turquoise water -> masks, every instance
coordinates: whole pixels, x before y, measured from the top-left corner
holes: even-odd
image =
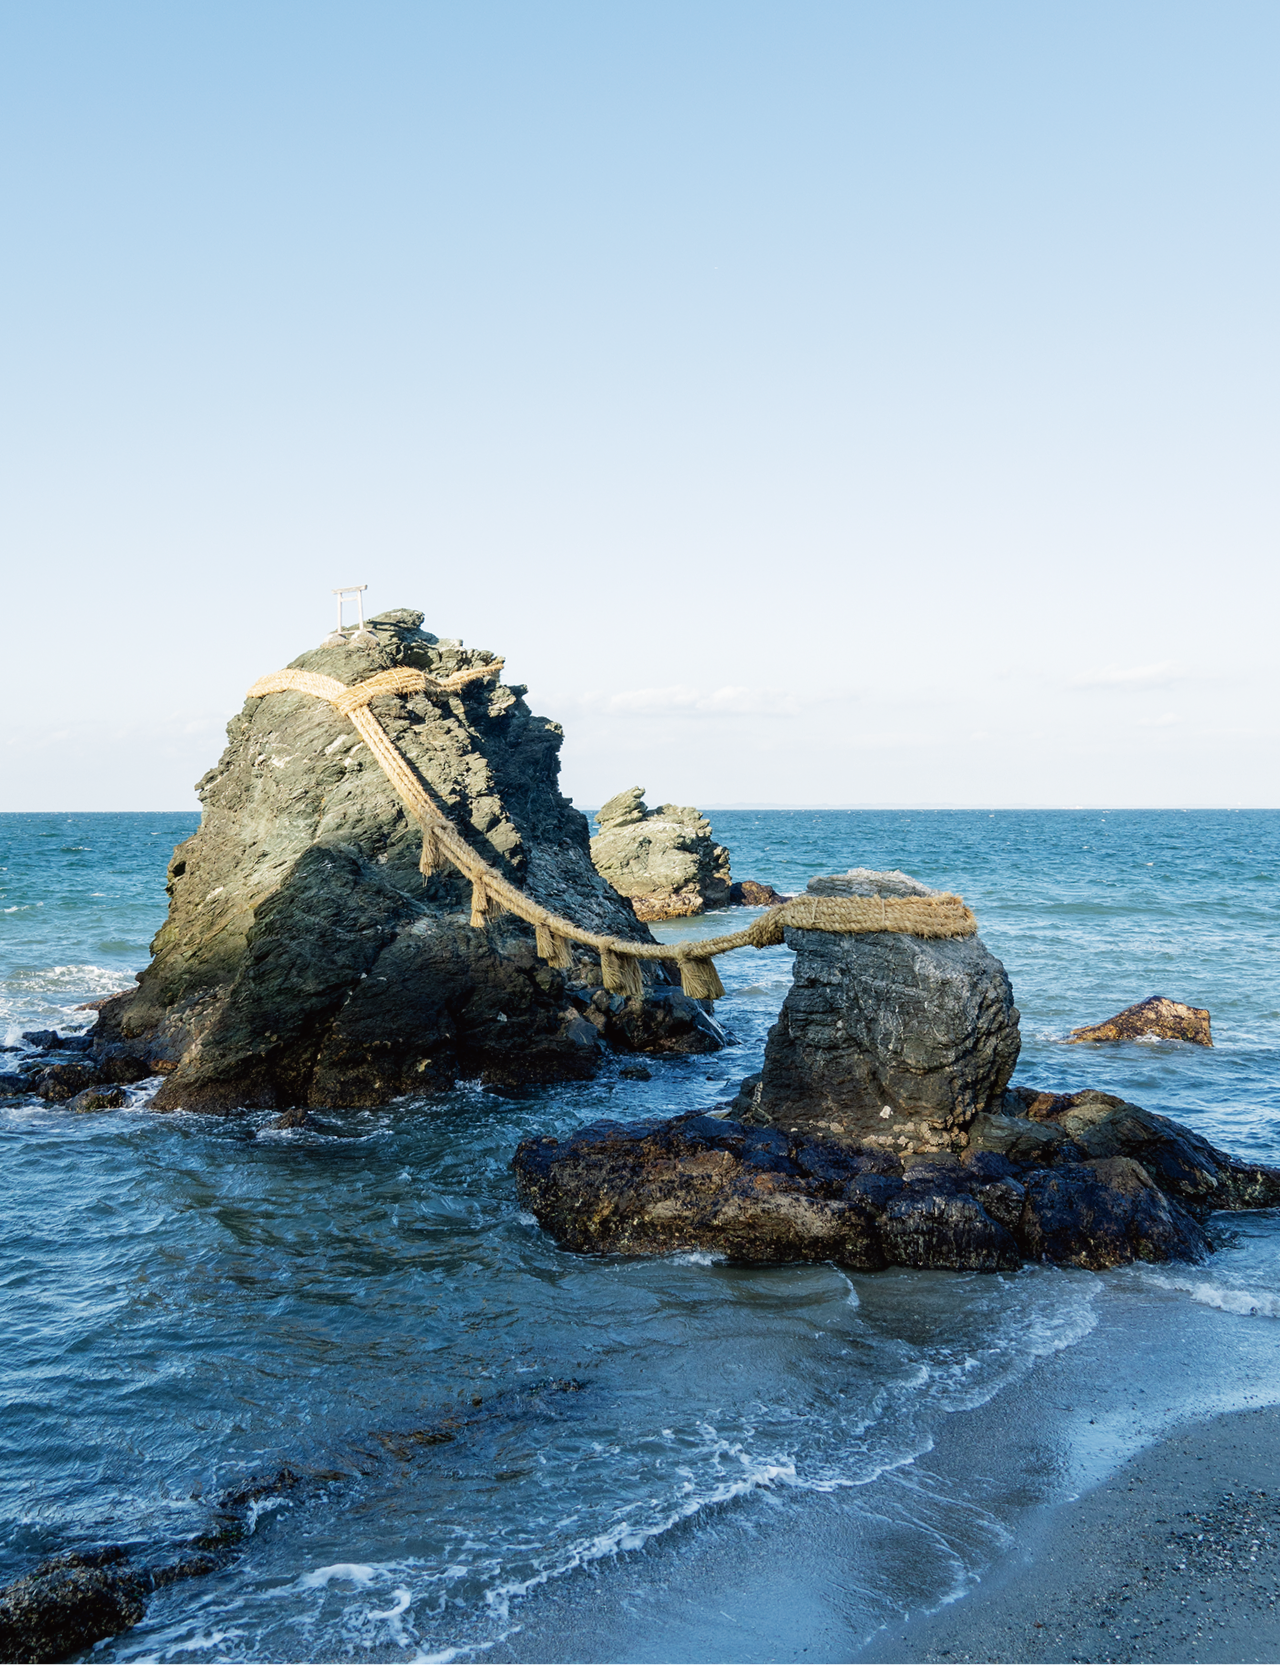
[[[1098,1328],[1127,1337],[1148,1378],[1158,1342],[1162,1417],[1277,1394],[1280,1226],[1271,1213],[1240,1219],[1208,1267],[1095,1275],[1032,1267],[1007,1277],[728,1267],[704,1257],[602,1262],[561,1254],[520,1208],[506,1164],[518,1139],[598,1118],[677,1111],[716,1100],[755,1068],[791,973],[782,948],[722,960],[732,1049],[708,1059],[656,1061],[648,1084],[607,1078],[505,1101],[466,1084],[444,1099],[318,1117],[309,1130],[273,1131],[267,1118],[158,1117],[143,1106],[86,1118],[28,1101],[0,1108],[3,1253],[0,1259],[0,1579],[71,1543],[126,1540],[153,1545],[207,1529],[210,1496],[247,1475],[290,1464],[305,1485],[263,1505],[243,1553],[216,1576],[159,1594],[145,1622],[94,1658],[200,1660],[513,1658],[580,1586],[597,1612],[629,1612],[664,1561],[715,1543],[748,1558],[765,1518],[803,1524],[836,1507],[864,1538],[842,1575],[843,1625],[863,1637],[895,1610],[953,1594],[1007,1539],[1007,1514],[977,1473],[930,1479],[927,1458],[958,1414],[1011,1397],[1038,1372],[1095,1371]],[[1230,1149],[1280,1163],[1280,914],[1275,903],[1280,814],[1256,812],[794,812],[715,813],[737,873],[789,889],[848,866],[896,867],[964,894],[1015,982],[1025,1046],[1017,1079],[1052,1088],[1102,1086],[1186,1121]],[[0,816],[0,1023],[10,1044],[26,1029],[86,1025],[76,1003],[127,985],[163,916],[166,858],[197,818],[183,815]],[[1154,992],[1211,1008],[1214,1050],[1167,1043],[1067,1048],[1064,1033]],[[728,1616],[696,1658],[753,1658]],[[1155,1431],[1134,1410],[1109,1435],[1113,1457]],[[722,914],[663,930],[664,937],[726,930]],[[426,1445],[411,1437],[445,1418],[453,1439]]]

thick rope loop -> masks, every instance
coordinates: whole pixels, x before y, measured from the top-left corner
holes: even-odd
[[[444,697],[474,681],[497,676],[505,663],[501,658],[439,679],[409,668],[383,671],[351,687],[322,674],[288,669],[259,678],[247,693],[251,699],[284,692],[305,693],[327,701],[350,719],[423,833],[421,872],[428,878],[449,863],[472,883],[470,925],[479,930],[495,915],[507,910],[535,926],[536,952],[546,963],[564,970],[573,966],[572,943],[599,954],[603,987],[637,1000],[644,994],[640,960],[658,961],[678,969],[683,993],[697,1000],[716,1000],[725,993],[713,958],[742,947],[761,949],[784,943],[786,928],[837,933],[896,933],[930,939],[969,937],[977,932],[976,918],[958,895],[946,894],[907,898],[798,896],[765,912],[738,933],[669,945],[637,943],[586,930],[544,908],[475,853],[430,796],[419,777],[370,708],[370,702],[382,696],[421,693]]]

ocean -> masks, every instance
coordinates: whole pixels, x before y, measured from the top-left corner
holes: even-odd
[[[731,1266],[706,1256],[594,1259],[560,1253],[519,1203],[508,1164],[518,1139],[607,1118],[676,1113],[722,1100],[759,1061],[790,979],[790,952],[778,948],[721,959],[729,1049],[713,1057],[649,1061],[653,1079],[545,1087],[513,1101],[464,1083],[445,1098],[315,1114],[306,1129],[275,1130],[267,1113],[229,1119],[148,1112],[142,1083],[125,1110],[81,1116],[33,1101],[0,1105],[3,1253],[0,1259],[0,1583],[62,1548],[106,1541],[158,1546],[209,1531],[217,1493],[287,1465],[302,1484],[259,1500],[242,1549],[218,1574],[159,1592],[139,1627],[95,1649],[94,1660],[724,1659],[841,1658],[896,1615],[954,1599],[1010,1545],[1029,1506],[1079,1490],[1184,1417],[1280,1399],[1280,1222],[1275,1211],[1215,1219],[1218,1252],[1205,1266],[1079,1271],[1033,1266],[1008,1275]],[[1237,1154],[1280,1164],[1280,812],[803,811],[711,812],[736,874],[790,890],[847,867],[897,868],[964,896],[1012,979],[1023,1025],[1018,1081],[1057,1091],[1097,1086],[1179,1119]],[[0,1039],[14,1046],[25,1029],[88,1027],[78,1003],[129,985],[165,912],[165,862],[198,821],[189,814],[0,815]],[[1064,1045],[1066,1033],[1154,993],[1211,1009],[1215,1044]],[[740,909],[659,929],[664,940],[721,933],[747,918]]]

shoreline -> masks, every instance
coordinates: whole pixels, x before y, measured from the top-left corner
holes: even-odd
[[[1068,1347],[1046,1353],[989,1397],[942,1417],[928,1451],[866,1484],[823,1490],[765,1489],[650,1541],[643,1549],[582,1566],[515,1605],[503,1640],[457,1651],[458,1658],[518,1663],[626,1662],[1261,1661],[1280,1659],[1280,1608],[1257,1609],[1228,1571],[1215,1576],[1213,1616],[1222,1618],[1234,1591],[1233,1624],[1203,1632],[1198,1646],[1181,1648],[1179,1625],[1200,1615],[1182,1596],[1198,1596],[1203,1549],[1186,1558],[1187,1591],[1155,1577],[1152,1547],[1137,1538],[1157,1515],[1164,1533],[1188,1531],[1178,1512],[1214,1513],[1226,1491],[1263,1490],[1277,1510],[1250,1577],[1255,1583],[1280,1576],[1280,1405],[1274,1405],[1278,1339],[1271,1320],[1228,1315],[1138,1278],[1112,1275],[1097,1292],[1095,1327]],[[1130,1624],[1119,1640],[1096,1623],[1113,1613]],[[1123,1569],[1138,1547],[1140,1585]],[[1235,1334],[1224,1353],[1224,1324]]]
[[[1269,1662],[1280,1658],[1280,1406],[1229,1412],[1182,1427],[1137,1455],[1112,1476],[1078,1498],[1045,1510],[1026,1537],[973,1591],[931,1614],[884,1628],[852,1659],[871,1662]]]

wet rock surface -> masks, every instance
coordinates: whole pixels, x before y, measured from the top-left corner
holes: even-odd
[[[925,939],[892,932],[843,934],[787,927],[786,942],[796,953],[793,984],[768,1040],[763,1071],[741,1113],[776,1126],[819,1129],[834,1121],[840,1133],[866,1146],[904,1154],[962,1150],[972,1118],[1000,1105],[1020,1053],[1019,1016],[1005,969],[978,938]],[[911,897],[937,894],[906,874],[860,869],[811,881],[807,890],[818,896]]]
[[[643,802],[644,788],[636,787],[616,795],[597,812],[598,833],[591,841],[591,856],[597,870],[619,894],[631,900],[637,918],[645,921],[684,917],[729,905],[731,882],[729,851],[715,843],[710,822],[694,807],[665,804],[652,811]]]
[[[148,1597],[162,1586],[215,1571],[223,1559],[215,1554],[188,1549],[151,1566],[134,1564],[124,1546],[112,1546],[97,1550],[67,1552],[47,1560],[0,1591],[0,1662],[59,1662],[83,1653],[98,1642],[135,1626],[145,1614]]]
[[[45,1058],[32,1090],[56,1103],[97,1087],[164,1075],[155,1108],[230,1112],[243,1108],[371,1105],[448,1087],[461,1075],[503,1085],[589,1078],[599,1067],[602,1049],[713,1052],[722,1042],[715,1024],[671,983],[659,962],[646,963],[647,995],[599,1025],[583,1017],[583,1002],[602,981],[599,960],[583,951],[567,971],[552,969],[536,957],[533,927],[506,913],[470,927],[470,885],[451,868],[424,879],[418,868],[422,836],[347,719],[322,699],[288,691],[249,701],[228,727],[229,746],[199,786],[204,815],[198,833],[175,850],[169,870],[170,911],[137,988],[105,1001],[83,1050]],[[529,711],[522,687],[481,679],[447,697],[386,696],[372,710],[476,852],[549,908],[590,929],[643,942],[653,938],[592,866],[587,821],[558,790],[560,726]],[[414,667],[441,678],[494,660],[423,632],[420,613],[400,609],[372,619],[363,639],[305,652],[292,665],[352,684],[394,667]]]
[[[1213,1046],[1209,1010],[1188,1006],[1161,996],[1152,996],[1130,1007],[1100,1024],[1079,1028],[1071,1032],[1067,1039],[1072,1043],[1097,1042],[1151,1038],[1184,1041],[1206,1046]]]
[[[759,1127],[713,1113],[631,1123],[597,1122],[561,1142],[546,1136],[522,1141],[513,1161],[521,1196],[563,1248],[590,1253],[661,1254],[702,1250],[749,1262],[831,1261],[861,1269],[901,1266],[995,1271],[1033,1260],[1097,1269],[1138,1261],[1200,1260],[1211,1251],[1203,1223],[1210,1211],[1280,1205],[1280,1170],[1238,1162],[1177,1123],[1114,1097],[1095,1093],[1061,1096],[1055,1109],[1035,1118],[1023,1114],[1031,1103],[1052,1097],[1019,1088],[1006,1111],[976,1120],[964,1151],[900,1156],[827,1133]]]

